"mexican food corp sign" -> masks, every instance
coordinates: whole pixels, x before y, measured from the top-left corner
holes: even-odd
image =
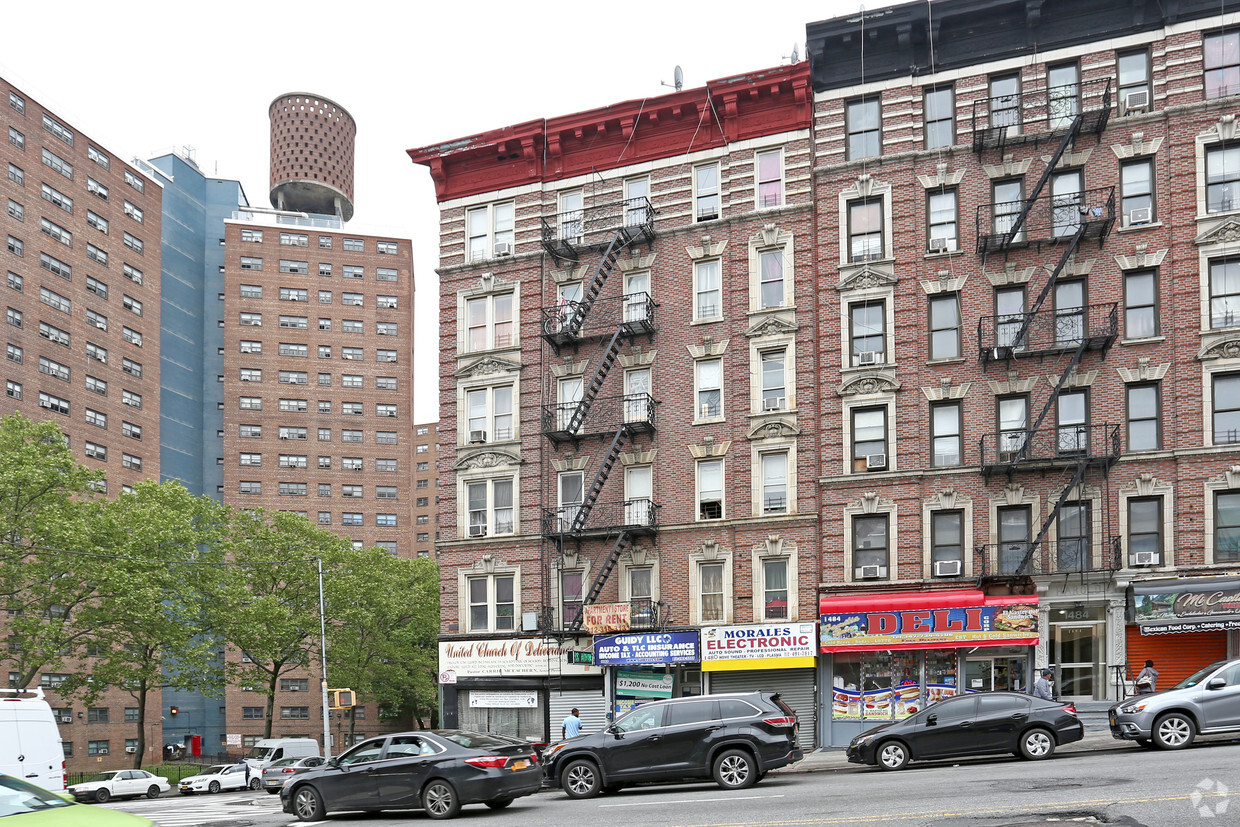
[[[701,667],[703,671],[715,671],[814,667],[815,663],[815,623],[793,623],[789,624],[762,624],[710,627],[701,629]]]

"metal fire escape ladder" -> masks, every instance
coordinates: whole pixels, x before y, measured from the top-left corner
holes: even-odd
[[[621,529],[612,547],[606,560],[600,569],[583,601],[583,610],[569,626],[569,631],[576,631],[580,629],[584,619],[584,606],[592,605],[599,597],[611,573],[618,563],[621,556],[632,544],[632,534],[627,530]]]
[[[562,332],[572,336],[579,334],[592,307],[612,271],[621,252],[633,242],[633,235],[629,228],[619,227],[607,247],[597,268],[593,279],[567,321]]]
[[[1009,238],[1016,238],[1039,196],[1051,177],[1055,168],[1067,149],[1078,136],[1083,122],[1084,114],[1078,113],[1073,118],[1072,124],[1065,133],[1059,144],[1045,168],[1039,180],[1036,185],[1026,198],[1020,213],[1016,217],[1007,231]]]
[[[602,388],[611,368],[617,360],[620,350],[622,338],[626,331],[625,325],[621,323],[616,328],[604,351],[598,368],[588,387],[583,391],[582,398],[577,404],[568,425],[567,430],[574,434],[578,433],[590,409]]]
[[[1081,457],[1077,463],[1070,482],[1062,490],[1059,497],[1047,517],[1034,541],[1030,544],[1022,561],[1015,573],[1020,574],[1027,572],[1037,550],[1044,541],[1049,533],[1051,525],[1056,521],[1062,508],[1072,495],[1085,476],[1089,464],[1087,457]]]
[[[596,473],[589,489],[585,494],[582,502],[578,507],[570,529],[571,533],[577,533],[583,530],[592,509],[599,497],[611,470],[618,458],[628,438],[630,430],[629,425],[621,423],[614,435],[609,448]]]

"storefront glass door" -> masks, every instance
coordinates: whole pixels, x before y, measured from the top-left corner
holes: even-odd
[[[1056,695],[1061,698],[1076,698],[1091,699],[1095,697],[1096,689],[1105,687],[1097,686],[1099,669],[1098,660],[1103,624],[1091,623],[1087,624],[1058,624],[1053,627],[1052,639],[1055,663],[1058,667],[1058,678],[1059,684],[1056,688]]]
[[[1026,690],[1027,658],[1023,656],[1004,656],[991,658],[970,658],[966,660],[965,673],[965,689],[970,692],[1011,691],[1022,692]]]

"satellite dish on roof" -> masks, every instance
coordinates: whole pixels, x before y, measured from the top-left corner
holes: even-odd
[[[783,56],[784,59],[789,59],[791,64],[797,64],[800,60],[799,48],[798,44],[794,43],[790,55]]]
[[[676,65],[674,71],[674,81],[672,85],[662,81],[660,85],[672,87],[678,92],[683,89],[683,71],[680,65]]]

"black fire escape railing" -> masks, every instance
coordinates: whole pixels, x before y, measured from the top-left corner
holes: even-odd
[[[1107,468],[1117,461],[1122,451],[1121,428],[1118,424],[1074,425],[1049,426],[1035,430],[1017,429],[985,434],[978,441],[982,474],[1006,473],[1020,469],[1042,469],[1058,467],[1073,467],[1080,463]]]
[[[1118,335],[1118,304],[1111,302],[1086,306],[1026,313],[986,316],[979,319],[977,332],[981,362],[1054,354],[1076,349],[1084,344],[1086,350],[1100,350],[1105,354],[1113,344]]]
[[[595,299],[587,315],[582,316],[580,322],[575,322],[582,302],[566,300],[554,306],[541,308],[540,330],[545,339],[557,347],[567,343],[589,339],[610,337],[618,327],[624,328],[628,336],[650,334],[654,329],[654,311],[657,306],[646,291],[614,297]]]
[[[1056,139],[1060,134],[1074,129],[1082,134],[1100,134],[1105,128],[1109,119],[1112,105],[1112,78],[1101,79],[1036,90],[1022,90],[1012,94],[981,98],[974,101],[972,111],[973,151],[1001,150],[1008,146]]]
[[[1042,194],[1031,201],[1000,202],[980,205],[976,210],[977,254],[1004,252],[1012,248],[1076,242],[1094,239],[1101,240],[1108,234],[1115,221],[1115,201],[1114,186],[1059,195]],[[1025,216],[1018,227],[1017,221]]]
[[[542,509],[541,532],[544,537],[565,538],[590,533],[624,530],[640,535],[658,532],[658,507],[650,498],[634,498],[619,501],[597,502],[582,521],[582,504],[566,504],[553,509]]]
[[[578,261],[582,254],[593,249],[605,249],[618,234],[626,245],[640,240],[650,244],[654,237],[654,220],[657,213],[647,198],[639,197],[595,205],[578,210],[563,212],[541,218],[541,243],[546,251],[560,260]]]
[[[567,402],[542,406],[542,432],[554,442],[569,440],[585,436],[610,435],[623,425],[635,433],[648,433],[655,429],[656,402],[649,393],[629,394],[596,398],[577,428],[573,431],[572,424],[580,406],[580,402]]]
[[[1095,547],[1089,538],[1061,539],[1057,541],[1036,543],[1027,541],[987,544],[975,548],[975,572],[982,577],[1005,577],[1117,571],[1123,567],[1121,537],[1111,536],[1100,549]]]

